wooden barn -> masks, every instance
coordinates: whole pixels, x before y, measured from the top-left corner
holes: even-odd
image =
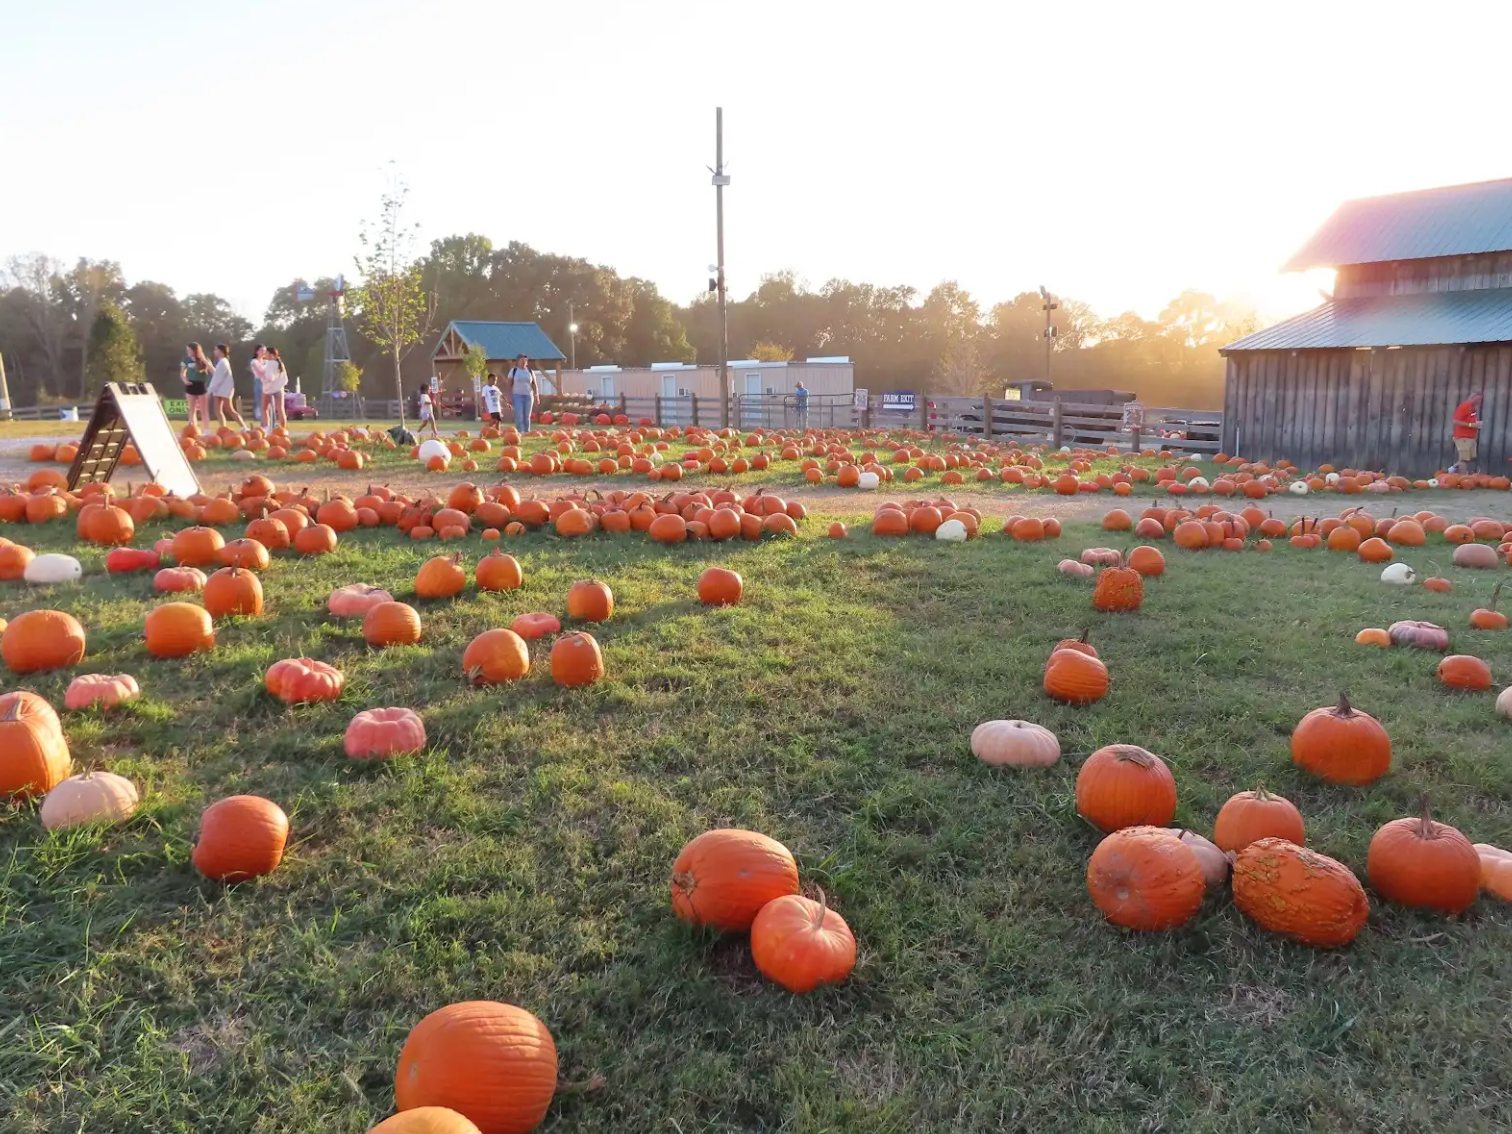
[[[1355,200],[1344,203],[1289,262],[1284,270],[1337,269],[1332,297],[1318,308],[1234,342],[1227,347],[1223,450],[1251,459],[1289,458],[1306,469],[1322,463],[1426,476],[1454,461],[1451,418],[1455,406],[1476,390],[1484,393],[1478,469],[1506,473],[1512,452],[1512,178]]]
[[[440,378],[444,398],[472,398],[473,382],[466,369],[464,359],[469,346],[480,345],[487,357],[490,371],[497,374],[502,386],[509,369],[520,354],[526,355],[532,368],[538,371],[549,368],[554,372],[555,381],[543,375],[542,393],[555,390],[566,357],[535,322],[451,321],[440,337],[432,353],[433,374]]]

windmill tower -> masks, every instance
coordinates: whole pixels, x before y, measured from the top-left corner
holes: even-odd
[[[324,297],[327,304],[327,324],[320,396],[329,397],[338,391],[336,372],[340,365],[351,361],[348,339],[344,321],[344,300],[346,292],[344,275],[338,274]],[[296,289],[296,298],[300,303],[313,302],[317,299],[317,293],[312,287],[302,286]]]

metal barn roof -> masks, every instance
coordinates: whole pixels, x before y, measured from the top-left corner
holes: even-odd
[[[523,354],[529,359],[538,361],[565,360],[566,356],[534,322],[453,321],[450,325],[465,342],[482,346],[488,359],[493,360],[513,359]]]
[[[1345,201],[1282,269],[1287,272],[1348,264],[1417,259],[1512,250],[1512,178],[1444,187]]]
[[[1335,299],[1313,310],[1243,338],[1223,348],[1221,352],[1297,349],[1340,349],[1362,347],[1418,346],[1512,341],[1512,288],[1502,288]]]

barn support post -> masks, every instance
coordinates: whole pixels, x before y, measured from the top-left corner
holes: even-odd
[[[656,427],[662,427],[662,396],[658,393],[653,396],[653,416]]]
[[[619,396],[619,414],[628,416],[627,403],[627,396],[622,392]]]
[[[983,412],[984,434],[987,439],[993,438],[993,423],[992,419],[993,405],[993,400],[989,395],[984,395],[982,399],[983,407]]]
[[[1053,448],[1059,449],[1063,444],[1063,424],[1062,403],[1058,399],[1052,403],[1051,414],[1051,444]]]
[[[699,423],[699,412],[698,408],[699,402],[699,397],[695,394],[690,395],[691,409],[691,423],[696,427]]]

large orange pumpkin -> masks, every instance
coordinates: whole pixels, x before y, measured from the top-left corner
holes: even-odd
[[[1052,653],[1046,664],[1043,677],[1043,690],[1053,698],[1075,705],[1087,705],[1107,695],[1110,683],[1107,668],[1097,656],[1072,649],[1058,649]]]
[[[733,605],[739,603],[743,593],[743,580],[739,573],[724,568],[710,567],[701,574],[696,587],[701,604],[714,606]]]
[[[806,993],[821,985],[840,983],[850,975],[856,960],[856,943],[850,928],[839,914],[829,908],[821,891],[819,903],[796,894],[780,897],[766,903],[758,912],[751,926],[751,957],[762,974],[794,993]]]
[[[81,661],[85,654],[86,641],[83,628],[76,618],[66,612],[57,610],[32,610],[21,613],[8,622],[0,636],[0,657],[11,671],[18,673],[37,672],[69,667]]]
[[[367,1134],[481,1134],[476,1124],[456,1111],[446,1107],[432,1106],[423,1106],[397,1113],[369,1130]]]
[[[529,651],[524,640],[512,630],[495,628],[481,633],[471,641],[464,652],[462,663],[462,671],[474,685],[491,685],[518,679],[528,673],[530,666]]]
[[[368,610],[363,619],[362,632],[364,639],[369,645],[378,646],[405,645],[420,641],[422,630],[419,613],[407,604],[389,601],[379,603]]]
[[[219,532],[212,528],[200,526],[182,530],[173,537],[170,553],[178,566],[207,567],[218,567],[220,563],[220,552],[226,542]]]
[[[514,1005],[489,1001],[469,1001],[451,1004],[427,1015],[413,1028],[402,1047],[395,1079],[395,1102],[401,1113],[425,1106],[443,1106],[460,1113],[476,1125],[481,1134],[524,1134],[541,1124],[555,1092],[558,1070],[556,1049],[549,1030],[535,1015]]]
[[[215,643],[213,623],[210,614],[204,607],[184,602],[173,602],[160,605],[149,612],[143,625],[147,652],[158,658],[175,658],[187,656],[197,651],[212,649]]]
[[[1124,928],[1143,931],[1156,931],[1176,927],[1188,921],[1200,908],[1207,884],[1198,855],[1172,829],[1154,826],[1132,826],[1108,833],[1092,854],[1087,871],[1087,887],[1095,904],[1111,922]]]
[[[504,591],[518,588],[523,585],[523,573],[520,565],[515,558],[502,552],[495,548],[490,554],[479,560],[475,572],[476,581],[480,590],[491,591]]]
[[[0,699],[0,795],[17,798],[45,795],[68,776],[71,766],[70,754],[58,717],[47,702],[32,693],[10,693]]]
[[[612,592],[607,584],[597,579],[576,581],[569,589],[567,599],[567,617],[577,621],[598,623],[608,621],[613,614],[614,602]]]
[[[1403,905],[1451,914],[1461,913],[1475,901],[1480,888],[1481,860],[1473,844],[1457,828],[1432,820],[1425,801],[1420,817],[1399,818],[1382,825],[1372,838],[1367,855],[1367,875],[1373,889],[1384,898]]]
[[[1372,716],[1354,709],[1345,694],[1341,693],[1337,706],[1317,709],[1306,715],[1293,732],[1291,742],[1292,761],[1331,783],[1359,786],[1377,780],[1389,770],[1391,762],[1391,742],[1383,726]]]
[[[449,556],[435,556],[426,561],[417,573],[414,584],[416,596],[423,599],[442,599],[454,597],[466,589],[467,574],[461,563],[461,554]]]
[[[674,863],[671,883],[673,910],[684,920],[727,932],[747,931],[763,906],[776,899],[799,892],[798,868],[790,851],[779,842],[757,832],[733,828],[709,830],[685,844]]]
[[[1362,886],[1349,868],[1333,859],[1283,839],[1266,837],[1240,850],[1233,864],[1231,882],[1234,901],[1241,911],[1264,928],[1309,945],[1327,948],[1349,945],[1368,918],[1369,904]]]
[[[1174,816],[1177,803],[1176,785],[1170,770],[1160,757],[1135,745],[1109,745],[1094,752],[1084,761],[1078,773],[1075,790],[1077,811],[1104,832],[1140,825],[1165,826]]]
[[[251,795],[238,795],[219,800],[206,809],[202,816],[198,841],[192,854],[193,865],[205,877],[215,880],[231,882],[243,880],[271,872],[280,864],[289,831],[288,817],[278,805],[264,798]]]
[[[575,687],[593,684],[604,676],[604,665],[601,650],[596,640],[588,633],[578,632],[564,635],[555,641],[550,654],[551,673],[556,684],[566,687]]]
[[[203,589],[202,599],[205,608],[214,619],[230,615],[257,616],[263,612],[263,589],[256,574],[239,566],[230,566],[217,571],[209,577]],[[254,541],[246,541],[260,548]]]

